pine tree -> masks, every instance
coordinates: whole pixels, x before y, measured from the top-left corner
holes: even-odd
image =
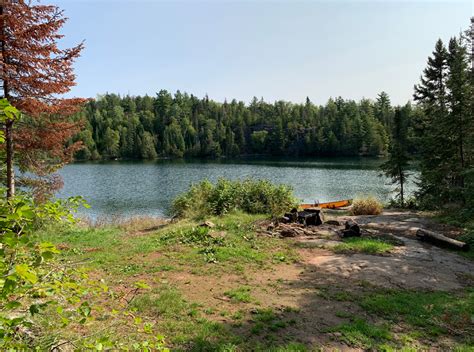
[[[408,145],[408,120],[410,107],[409,105],[402,108],[396,107],[393,119],[392,141],[391,142],[389,158],[381,167],[384,174],[391,179],[392,184],[397,184],[398,196],[402,208],[405,205],[404,200],[405,196],[404,187],[408,176],[407,169],[409,160]]]
[[[445,125],[445,130],[450,136],[453,146],[456,150],[451,159],[453,166],[453,191],[461,201],[465,202],[465,174],[467,170],[472,164],[472,149],[470,152],[466,142],[474,137],[474,117],[470,112],[472,101],[472,88],[470,80],[469,63],[469,57],[467,53],[467,48],[461,39],[452,38],[449,43],[449,47],[447,62],[449,70],[446,84],[448,89],[448,104],[450,111],[450,116]]]
[[[142,139],[141,148],[141,157],[144,159],[155,159],[157,158],[157,154],[155,149],[153,136],[148,132],[144,132]]]
[[[421,152],[419,190],[418,194],[420,198],[426,205],[433,204],[438,204],[442,201],[449,201],[450,175],[450,165],[448,161],[452,154],[449,149],[451,148],[451,140],[444,130],[444,125],[445,121],[448,117],[447,102],[447,93],[446,80],[448,67],[447,62],[448,53],[442,41],[438,40],[436,44],[433,56],[428,58],[428,64],[424,71],[419,84],[415,86],[415,91],[414,98],[420,105],[424,112],[423,119],[419,122],[422,126],[418,126],[420,149]]]
[[[390,100],[389,96],[386,92],[382,91],[378,96],[375,103],[374,108],[374,114],[377,119],[385,126],[390,130],[392,129],[393,125],[393,111]]]
[[[6,147],[7,198],[15,195],[15,182],[13,160],[15,148],[22,152],[18,154],[21,169],[35,172],[41,175],[48,174],[70,158],[78,147],[77,142],[64,149],[65,142],[78,132],[78,124],[64,117],[76,112],[83,99],[61,99],[57,96],[68,92],[74,84],[75,76],[73,72],[72,65],[84,46],[80,44],[70,49],[62,49],[57,45],[62,36],[59,32],[66,20],[62,11],[56,6],[35,4],[22,0],[5,0],[0,2],[0,66],[0,79],[2,83],[3,95],[17,108],[30,117],[24,119],[15,132],[12,119],[5,124]]]

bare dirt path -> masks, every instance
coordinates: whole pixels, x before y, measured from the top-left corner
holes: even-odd
[[[403,246],[398,246],[390,254],[384,255],[352,254],[336,254],[329,251],[324,252],[307,250],[302,252],[304,262],[313,266],[318,272],[352,280],[363,280],[377,286],[411,289],[453,290],[473,284],[474,276],[474,263],[456,253],[418,241],[415,236],[416,229],[421,228],[433,230],[446,235],[457,236],[458,230],[435,222],[416,213],[391,211],[377,216],[352,216],[338,217],[339,222],[349,219],[357,221],[363,229],[369,230],[372,234],[390,235],[402,242]],[[314,239],[299,238],[300,242],[314,243]],[[319,244],[324,247],[326,241],[319,239]],[[334,241],[327,239],[327,245],[331,246]]]

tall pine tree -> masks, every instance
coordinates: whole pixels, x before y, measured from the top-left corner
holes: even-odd
[[[405,195],[404,188],[408,175],[407,169],[409,161],[408,142],[408,120],[411,108],[409,104],[402,108],[396,107],[393,119],[392,139],[389,154],[389,158],[381,167],[385,175],[391,179],[392,183],[397,185],[397,196],[399,199],[401,207],[405,207]]]

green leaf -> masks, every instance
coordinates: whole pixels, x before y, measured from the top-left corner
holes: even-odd
[[[145,289],[150,289],[151,287],[147,284],[145,282],[139,281],[137,282],[134,283],[134,284],[136,288]]]
[[[8,302],[4,307],[6,309],[10,310],[15,309],[21,306],[21,303],[17,301],[10,301],[12,302]]]
[[[2,296],[12,292],[15,288],[17,284],[16,281],[16,277],[12,275],[11,275],[9,276],[8,276],[4,283],[3,288]]]
[[[30,313],[33,315],[38,314],[40,311],[40,306],[36,304],[32,304],[29,308]]]
[[[83,302],[79,308],[80,313],[85,317],[89,317],[91,312],[91,309],[88,303],[89,302]]]
[[[15,271],[19,277],[33,284],[37,282],[38,280],[37,276],[30,268],[27,264],[20,264],[15,266]]]

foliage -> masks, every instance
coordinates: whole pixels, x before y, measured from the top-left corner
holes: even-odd
[[[381,202],[374,197],[370,196],[365,198],[358,198],[354,200],[352,204],[351,211],[352,215],[377,215],[381,213],[383,209]]]
[[[408,129],[408,118],[410,114],[410,106],[408,105],[401,109],[396,107],[393,122],[392,142],[389,149],[389,158],[381,167],[382,170],[387,177],[391,178],[392,184],[397,184],[400,186],[397,188],[398,194],[397,199],[399,199],[401,207],[405,206],[404,197],[404,186],[408,176],[407,169],[409,160]]]
[[[283,185],[274,185],[266,180],[254,180],[250,179],[233,181],[224,179],[221,179],[214,185],[207,180],[191,186],[189,190],[175,199],[172,206],[172,211],[174,215],[182,217],[204,217],[210,215],[222,215],[235,210],[243,211],[252,214],[266,214],[279,215],[286,211],[296,204],[296,200],[293,195],[290,187]]]
[[[461,38],[452,38],[447,49],[441,40],[437,41],[433,54],[428,59],[428,63],[420,83],[415,88],[415,99],[423,111],[423,115],[419,117],[416,126],[417,137],[420,151],[420,175],[418,196],[423,207],[438,208],[447,203],[455,203],[469,207],[474,207],[471,194],[474,180],[471,176],[474,168],[474,116],[472,112],[473,94],[472,80],[469,65],[468,42]]]
[[[304,104],[294,104],[284,101],[278,101],[272,104],[255,98],[248,104],[234,100],[222,103],[210,100],[207,96],[201,99],[178,90],[174,95],[162,89],[155,97],[145,96],[122,96],[107,94],[88,102],[80,115],[87,121],[84,130],[72,140],[84,142],[84,149],[75,154],[77,159],[124,158],[144,159],[157,157],[203,157],[210,158],[254,154],[304,156],[343,155],[347,156],[360,155],[378,156],[387,152],[393,120],[393,110],[388,95],[383,92],[373,101],[364,99],[359,102],[338,98],[329,100],[325,105],[317,106],[308,99]]]
[[[77,348],[98,349],[102,348],[125,347],[123,343],[110,336],[85,336],[78,341],[69,341],[63,337],[46,339],[42,338],[42,328],[41,319],[46,315],[50,323],[56,325],[56,335],[60,327],[83,325],[94,318],[94,306],[92,302],[96,297],[114,295],[104,283],[91,279],[83,269],[54,260],[60,251],[51,242],[39,242],[33,233],[36,227],[45,222],[75,222],[71,213],[84,202],[79,196],[65,201],[58,201],[35,204],[31,198],[26,195],[0,201],[0,270],[1,274],[0,287],[0,349],[29,349],[34,347],[52,349],[59,345],[71,344]],[[151,324],[134,321],[126,306],[115,305],[115,315],[126,324],[130,321],[148,337],[135,343],[143,350],[158,350],[163,348],[163,338],[154,334]],[[134,291],[146,289],[146,284],[137,282]]]
[[[64,164],[79,147],[80,143],[67,143],[79,130],[79,122],[69,118],[85,100],[74,98],[60,98],[61,94],[67,93],[75,83],[75,77],[72,66],[83,48],[83,43],[71,48],[62,48],[58,42],[63,36],[59,33],[66,20],[64,14],[57,6],[25,1],[4,1],[1,5],[2,13],[1,32],[2,40],[0,60],[2,68],[0,75],[3,87],[3,95],[10,103],[24,114],[21,123],[10,120],[5,124],[7,162],[9,170],[13,170],[13,157],[21,171],[36,173],[36,178],[29,186],[46,188],[59,186],[58,177],[47,177]],[[14,180],[13,172],[7,172],[7,186],[9,194],[14,195]]]

